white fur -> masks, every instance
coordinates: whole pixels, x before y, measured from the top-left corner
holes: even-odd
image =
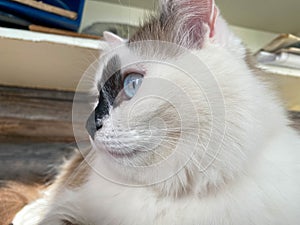
[[[219,17],[216,23],[216,34],[214,38],[206,41],[201,50],[194,50],[193,54],[207,66],[214,75],[223,94],[226,114],[225,120],[226,130],[224,140],[217,139],[212,142],[214,147],[209,154],[204,154],[201,144],[206,140],[211,123],[208,111],[209,107],[197,86],[184,79],[184,75],[159,65],[143,66],[147,71],[148,78],[159,77],[176,83],[180,88],[184,89],[197,106],[195,115],[184,109],[181,116],[191,118],[185,126],[198,129],[194,121],[199,121],[201,132],[195,156],[183,169],[171,178],[161,183],[144,187],[132,187],[111,182],[93,172],[89,175],[88,180],[82,187],[75,189],[62,188],[50,201],[49,207],[45,207],[48,216],[39,223],[28,221],[20,223],[22,211],[15,220],[15,225],[60,225],[60,219],[74,217],[80,225],[133,225],[137,224],[150,225],[285,225],[296,225],[300,219],[300,142],[298,134],[288,126],[288,122],[285,112],[276,97],[262,81],[248,67],[244,60],[245,51],[240,40],[230,33],[224,21]],[[165,105],[161,100],[151,99],[146,103],[142,103],[136,110],[137,116],[124,121],[122,115],[132,107],[130,101],[121,104],[117,109],[113,110],[102,131],[106,135],[102,136],[98,133],[93,144],[97,156],[91,163],[92,167],[99,171],[107,170],[105,174],[115,178],[119,176],[142,184],[155,178],[157,174],[151,174],[151,170],[145,172],[144,177],[139,177],[134,170],[119,171],[117,164],[98,146],[113,148],[112,143],[118,138],[126,139],[132,147],[143,138],[137,127],[135,133],[129,133],[124,122],[135,122],[142,127],[154,107],[167,125],[172,127],[172,120],[176,125],[179,119],[173,115],[172,107],[162,110]],[[145,156],[132,159],[126,159],[121,162],[139,165],[146,163]],[[171,172],[182,159],[178,157],[170,161],[171,167],[162,166],[163,172]],[[113,123],[113,118],[117,123],[119,133],[117,138],[109,125]],[[160,154],[172,148],[168,147],[157,147]],[[171,93],[170,100],[181,99],[175,93]],[[206,89],[213,93],[215,86],[208,86]],[[221,142],[221,151],[217,153],[217,147]],[[189,157],[183,153],[188,149],[181,149],[184,157]],[[142,86],[139,92],[141,94],[145,91]],[[212,163],[210,155],[216,156]],[[146,77],[143,84],[147,84]],[[200,74],[204,71],[195,71]],[[205,80],[205,74],[201,77]]]

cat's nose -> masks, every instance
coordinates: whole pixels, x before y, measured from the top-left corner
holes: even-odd
[[[96,125],[95,123],[96,127],[96,130],[98,130],[102,128],[103,126],[103,120],[99,118],[96,118]]]
[[[101,92],[102,94],[100,95],[98,104],[94,110],[89,117],[86,123],[86,128],[90,136],[94,139],[95,133],[103,127],[103,122],[108,114],[109,114],[109,102],[106,98],[102,97],[104,96],[103,93]]]
[[[103,121],[104,121],[103,117],[99,117],[101,116],[95,111],[93,111],[89,117],[86,123],[86,129],[91,137],[94,139],[94,137],[95,133],[103,127]]]

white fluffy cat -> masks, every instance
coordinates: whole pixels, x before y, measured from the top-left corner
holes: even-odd
[[[28,206],[15,217],[14,225],[61,225],[65,224],[82,225],[262,225],[297,225],[300,220],[300,140],[298,135],[289,125],[286,113],[274,94],[261,79],[260,74],[247,60],[247,52],[239,39],[231,33],[212,0],[166,0],[161,2],[159,14],[151,17],[128,41],[106,32],[105,37],[109,45],[101,57],[95,80],[95,86],[99,93],[99,99],[86,125],[91,137],[92,149],[82,155],[78,153],[67,163],[57,181],[41,199]]]

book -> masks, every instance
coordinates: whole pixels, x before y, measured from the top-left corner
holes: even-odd
[[[31,7],[51,13],[66,17],[75,20],[77,17],[77,13],[72,11],[60,8],[46,3],[34,1],[32,0],[10,0],[16,2],[26,5],[27,5]]]

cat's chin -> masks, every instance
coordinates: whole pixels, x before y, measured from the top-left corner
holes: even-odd
[[[125,152],[106,150],[107,154],[108,154],[114,158],[131,158],[135,156],[137,153],[138,155],[138,152],[134,150],[131,152]]]
[[[117,159],[122,160],[131,159],[135,157],[141,153],[140,151],[133,149],[130,151],[122,151],[118,149],[114,149],[102,143],[94,143],[96,148],[93,148],[103,153],[109,158],[113,159]]]

